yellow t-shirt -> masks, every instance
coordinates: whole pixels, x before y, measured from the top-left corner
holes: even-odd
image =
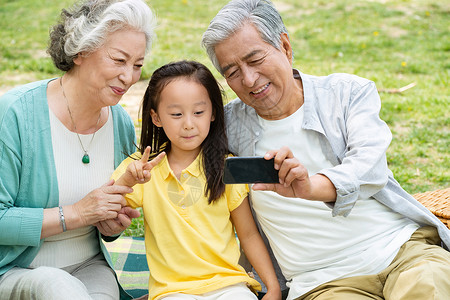
[[[230,216],[230,212],[239,206],[248,194],[248,185],[226,185],[226,189],[221,198],[210,204],[204,194],[206,184],[206,180],[201,163],[201,153],[192,164],[182,171],[179,181],[175,176],[168,163],[167,156],[156,166],[151,171],[151,180],[144,184],[138,184],[133,187],[134,192],[126,195],[127,202],[133,208],[142,207],[144,216],[146,254],[150,271],[149,286],[149,299],[155,299],[173,293],[202,294],[244,281],[255,290],[261,290],[258,282],[247,275],[245,271],[238,263],[240,253]],[[118,179],[125,171],[132,158],[127,158],[120,165],[113,174],[112,178]],[[134,153],[132,157],[141,157],[140,153]]]

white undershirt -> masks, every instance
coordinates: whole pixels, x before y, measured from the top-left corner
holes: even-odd
[[[90,157],[90,164],[82,164],[83,151],[76,133],[69,131],[54,114],[50,109],[49,111],[53,151],[59,190],[59,206],[70,205],[79,201],[90,192],[106,183],[114,170],[114,139],[112,114],[110,109],[107,122],[96,132],[91,145],[89,145],[93,134],[80,135],[81,140]],[[49,266],[61,268],[83,262],[99,253],[100,249],[96,230],[91,226],[67,231],[63,233],[46,238],[37,255],[29,267],[35,268],[39,266]]]
[[[394,258],[402,244],[406,242],[418,227],[416,223],[401,216],[374,199],[359,199],[348,217],[332,217],[331,209],[320,201],[313,201],[296,198],[286,198],[272,192],[252,191],[252,203],[262,228],[266,234],[282,271],[288,282],[290,290],[288,299],[294,299],[323,283],[339,278],[378,273],[387,267]],[[322,151],[317,132],[301,129],[300,125],[303,119],[303,106],[296,112],[283,120],[269,121],[259,118],[263,128],[263,134],[256,146],[256,155],[264,155],[267,151],[287,146],[293,151],[294,155],[308,170],[310,176],[325,168],[329,168],[333,166],[326,158]]]

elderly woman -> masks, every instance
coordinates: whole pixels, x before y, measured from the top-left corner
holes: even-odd
[[[150,8],[141,0],[87,0],[68,11],[63,9],[60,22],[51,31],[48,51],[57,67],[65,73],[62,77],[35,82],[14,89],[0,97],[0,299],[111,299],[128,298],[119,286],[100,237],[116,236],[130,224],[130,219],[139,215],[137,211],[122,207],[126,204],[122,194],[130,192],[129,188],[113,185],[108,179],[117,165],[123,160],[126,154],[134,152],[135,133],[132,120],[118,103],[131,86],[138,81],[146,52],[150,48],[153,36],[154,17]]]

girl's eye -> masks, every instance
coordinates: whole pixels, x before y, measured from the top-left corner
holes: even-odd
[[[200,111],[193,113],[196,115],[200,115],[204,113],[204,111]]]
[[[173,117],[179,117],[183,114],[179,113],[174,113],[170,115]]]

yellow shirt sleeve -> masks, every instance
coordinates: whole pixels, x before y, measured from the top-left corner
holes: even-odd
[[[247,184],[227,184],[225,190],[226,196],[228,203],[228,208],[230,212],[239,207],[243,200],[247,197],[249,192],[249,188]]]
[[[239,207],[243,200],[247,197],[249,192],[249,188],[247,184],[226,184],[225,187],[225,193],[228,203],[228,208],[230,212]],[[228,157],[232,157],[235,155],[230,154],[226,156]]]

